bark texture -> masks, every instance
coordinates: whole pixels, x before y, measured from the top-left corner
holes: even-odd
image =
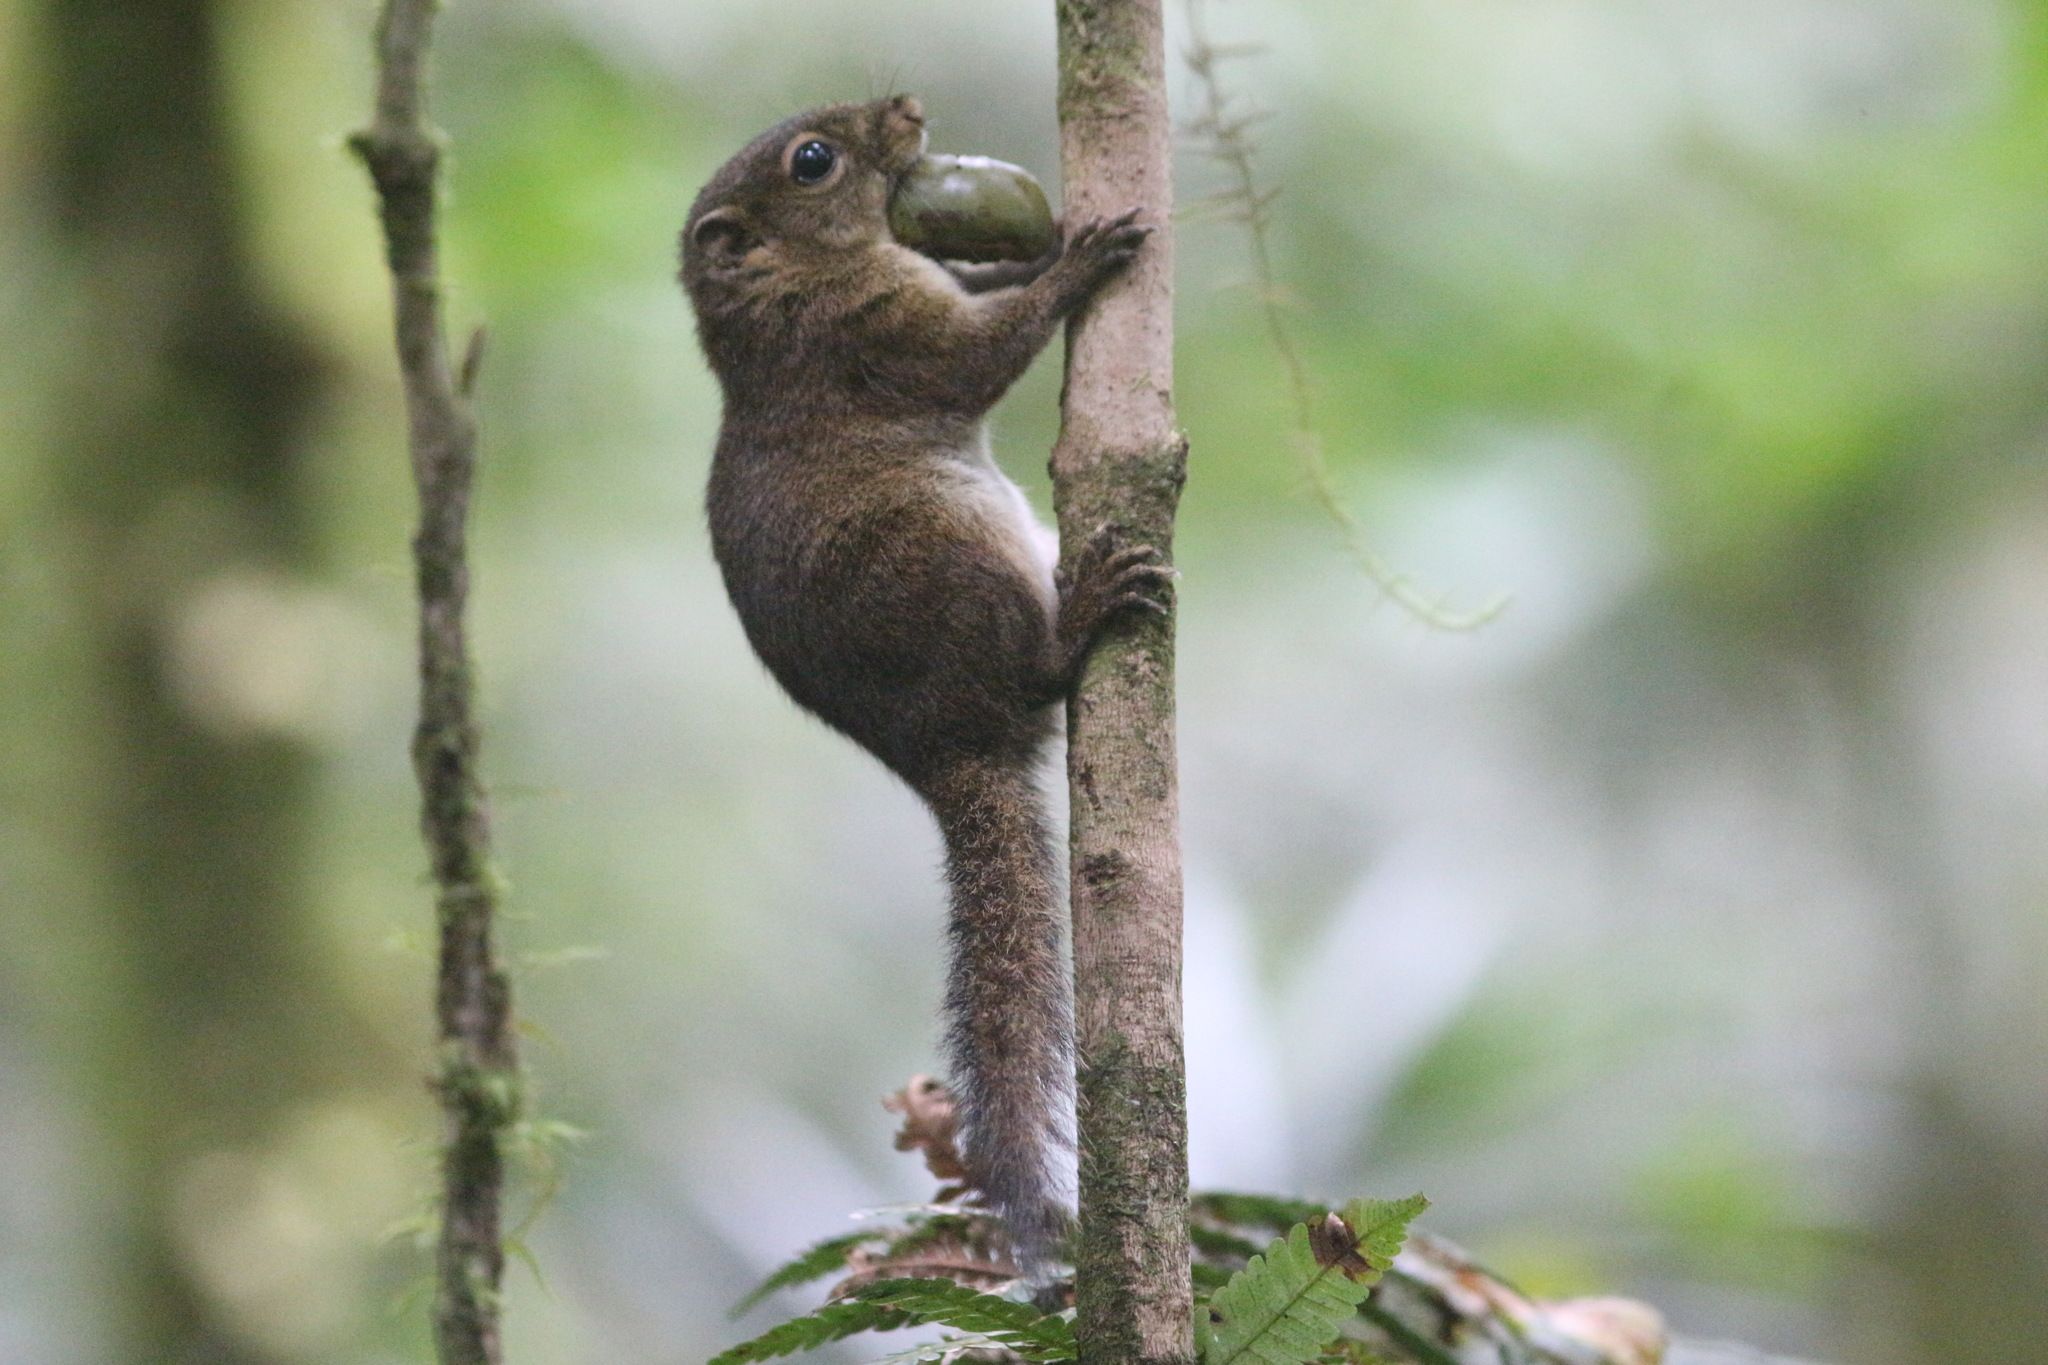
[[[1093,656],[1068,711],[1080,1158],[1080,1228],[1076,1251],[1081,1357],[1092,1365],[1180,1362],[1192,1359],[1184,1067],[1181,1020],[1181,887],[1174,722],[1172,617],[1141,615],[1115,626]],[[1071,551],[1107,523],[1127,542],[1169,550],[1187,450],[1172,413],[1171,132],[1166,105],[1160,0],[1057,0],[1064,211],[1069,222],[1137,207],[1156,230],[1130,274],[1110,286],[1069,325],[1061,434],[1051,460],[1062,541]]]
[[[379,79],[374,124],[351,141],[377,186],[393,284],[396,341],[408,415],[409,448],[421,510],[414,552],[420,612],[420,712],[412,753],[422,796],[422,828],[436,888],[440,930],[436,1011],[441,1054],[435,1085],[444,1109],[443,1173],[433,1332],[441,1365],[497,1365],[501,1358],[503,1134],[519,1115],[520,1087],[510,1024],[509,983],[492,948],[497,892],[489,857],[488,811],[478,769],[479,742],[465,620],[468,581],[466,523],[476,459],[476,429],[467,398],[478,352],[474,341],[458,376],[450,360],[441,312],[435,220],[439,148],[425,125],[423,83],[435,0],[387,0],[377,32]]]

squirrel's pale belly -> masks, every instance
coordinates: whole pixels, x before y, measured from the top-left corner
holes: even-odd
[[[1051,615],[1057,612],[1057,594],[1054,575],[1059,556],[1058,534],[1040,520],[1020,487],[995,464],[985,426],[974,441],[955,452],[952,468],[958,479],[958,494],[965,510],[992,529],[1025,577],[1034,585]]]

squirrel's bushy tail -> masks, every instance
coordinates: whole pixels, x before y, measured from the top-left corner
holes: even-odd
[[[1040,1273],[1051,1259],[1070,1221],[1063,1186],[1063,1153],[1071,1147],[1072,1044],[1071,995],[1063,949],[1063,900],[1044,799],[1027,768],[1010,769],[991,763],[965,763],[926,786],[944,839],[951,900],[949,935],[951,949],[945,1007],[951,1071],[964,1153],[972,1180],[1006,1221],[1018,1265],[1028,1274]]]

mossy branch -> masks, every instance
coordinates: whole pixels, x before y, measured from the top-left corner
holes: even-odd
[[[393,289],[396,344],[408,418],[408,444],[421,513],[413,545],[419,606],[420,710],[411,752],[422,795],[422,828],[437,894],[439,938],[436,1008],[439,1049],[435,1085],[445,1117],[433,1335],[441,1365],[497,1365],[501,1358],[503,1137],[521,1114],[521,1088],[510,1021],[510,986],[491,942],[499,889],[490,863],[488,806],[479,774],[479,740],[465,618],[469,581],[466,534],[478,443],[468,397],[481,354],[478,332],[459,367],[452,366],[442,317],[436,235],[439,147],[425,123],[423,85],[435,0],[386,0],[376,31],[378,81],[374,123],[350,141],[376,185]]]
[[[1173,618],[1167,613],[1119,623],[1099,644],[1069,705],[1068,756],[1080,1155],[1080,1223],[1075,1245],[1079,1350],[1089,1365],[1169,1365],[1193,1358],[1188,1269],[1185,1074],[1181,1028],[1181,885],[1175,748]],[[1166,105],[1161,0],[1057,0],[1064,213],[1073,222],[1134,209],[1155,230],[1130,272],[1105,288],[1069,325],[1061,433],[1051,460],[1062,544],[1075,551],[1108,525],[1127,543],[1169,554],[1187,452],[1172,411],[1172,134]]]

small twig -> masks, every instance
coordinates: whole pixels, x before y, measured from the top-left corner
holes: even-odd
[[[1291,440],[1300,459],[1311,496],[1337,526],[1348,552],[1381,593],[1425,623],[1445,630],[1470,631],[1496,618],[1507,604],[1501,597],[1470,613],[1451,612],[1442,600],[1430,601],[1406,575],[1395,570],[1368,543],[1363,529],[1343,500],[1314,422],[1313,385],[1286,318],[1285,293],[1279,286],[1271,252],[1269,207],[1279,190],[1259,186],[1249,131],[1269,116],[1269,110],[1238,110],[1238,102],[1224,87],[1217,68],[1224,62],[1258,53],[1257,45],[1216,43],[1209,39],[1204,19],[1204,0],[1186,0],[1190,44],[1183,57],[1204,97],[1204,109],[1184,126],[1201,141],[1201,151],[1223,166],[1231,184],[1207,203],[1246,228],[1255,275],[1255,291],[1271,344],[1286,373],[1291,409]]]
[[[377,31],[378,83],[374,124],[350,141],[376,185],[393,284],[396,342],[408,416],[409,447],[420,505],[420,525],[413,543],[420,614],[420,715],[411,751],[422,794],[422,828],[435,881],[440,932],[436,1007],[440,1052],[434,1084],[445,1114],[434,1324],[441,1365],[499,1365],[500,1291],[504,1259],[501,1229],[504,1171],[501,1140],[520,1110],[520,1087],[510,1019],[509,981],[493,955],[492,932],[498,889],[489,858],[488,806],[478,773],[479,741],[464,617],[468,588],[466,523],[476,462],[476,427],[466,400],[481,356],[481,331],[472,341],[459,373],[451,369],[440,304],[435,218],[439,148],[424,124],[423,75],[435,0],[386,0]]]

